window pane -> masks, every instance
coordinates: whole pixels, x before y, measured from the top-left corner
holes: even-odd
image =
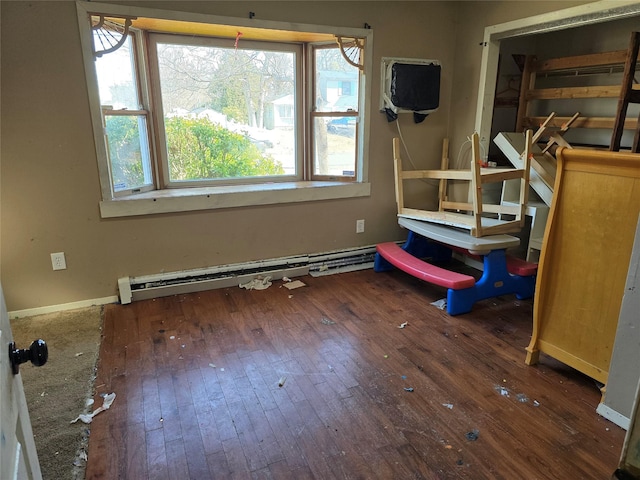
[[[359,69],[347,63],[341,54],[338,48],[315,49],[316,87],[315,97],[316,101],[316,111],[323,112],[335,112],[358,111]]]
[[[121,109],[125,108],[133,110],[137,110],[141,108],[138,95],[136,78],[135,73],[135,63],[132,38],[128,37],[124,44],[115,51],[96,58],[95,62],[98,81],[101,105],[108,105],[113,107],[113,109]]]
[[[314,135],[315,157],[314,175],[345,176],[355,176],[356,144],[356,117],[350,116],[340,117],[314,117]]]
[[[152,174],[146,130],[146,116],[124,115],[106,115],[105,120],[105,128],[108,139],[109,156],[111,164],[111,172],[114,192],[139,188],[152,184]]]
[[[295,152],[296,148],[295,52],[286,51],[248,50],[210,46],[200,46],[157,43],[161,95],[164,114],[170,181],[190,181],[290,175],[297,175]]]

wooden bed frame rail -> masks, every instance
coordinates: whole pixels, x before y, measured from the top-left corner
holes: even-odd
[[[637,49],[633,53],[633,42],[637,40],[638,32],[633,32],[629,50],[621,50],[543,60],[538,60],[535,55],[527,55],[524,63],[516,124],[516,132],[521,132],[528,128],[537,129],[548,117],[531,115],[531,103],[538,100],[577,99],[589,99],[604,98],[619,99],[626,91],[624,85],[598,85],[566,87],[536,88],[536,82],[539,77],[562,74],[573,75],[580,73],[609,73],[615,71],[625,73],[625,66],[629,64],[629,55],[635,54],[636,60],[640,59]],[[616,116],[606,117],[580,116],[573,121],[572,128],[588,128],[609,129],[613,130],[616,126]],[[638,120],[633,118],[625,118],[619,127],[626,130],[637,130],[640,124]],[[572,118],[568,116],[556,116],[547,126],[561,128]],[[630,87],[632,97],[640,96],[640,89],[636,87]],[[635,70],[635,64],[631,73],[631,79]]]

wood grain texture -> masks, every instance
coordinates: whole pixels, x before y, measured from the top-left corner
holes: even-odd
[[[603,383],[607,381],[618,321],[640,208],[640,155],[628,153],[562,148],[558,150],[558,170],[538,273],[535,303],[533,336],[528,347],[527,363],[535,363],[539,351],[544,352]]]
[[[289,292],[277,282],[264,292],[230,288],[107,307],[97,381],[96,402],[100,394],[115,391],[118,396],[110,409],[93,418],[86,479],[254,478],[305,479],[381,478],[467,479],[560,478],[608,478],[616,468],[625,432],[594,412],[601,394],[591,379],[544,355],[537,366],[526,366],[522,360],[532,329],[532,302],[508,297],[480,301],[469,314],[453,317],[429,304],[445,296],[445,291],[399,272],[377,273],[370,270],[317,278],[305,277],[306,287]],[[478,430],[478,440],[468,440],[465,434]]]

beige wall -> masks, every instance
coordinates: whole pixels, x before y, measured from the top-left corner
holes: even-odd
[[[98,207],[100,190],[74,2],[1,2],[1,13],[1,211],[1,279],[9,310],[18,310],[112,296],[117,292],[117,278],[307,253],[322,252],[404,238],[396,224],[390,140],[397,134],[395,125],[387,123],[382,114],[372,113],[370,138],[370,166],[371,196],[366,198],[101,220]],[[511,2],[295,2],[295,8],[288,2],[140,2],[142,6],[244,17],[252,10],[261,19],[359,27],[368,22],[374,29],[373,105],[378,103],[380,57],[387,56],[438,58],[443,64],[441,107],[422,124],[414,125],[408,116],[402,118],[403,133],[419,166],[435,167],[439,162],[441,139],[448,134],[460,143],[473,129],[483,30],[486,25],[556,9],[564,2]],[[68,270],[52,272],[49,253],[65,251]],[[355,219],[366,218],[366,234],[355,235]]]

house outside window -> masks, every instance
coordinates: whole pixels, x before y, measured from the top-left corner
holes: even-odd
[[[238,31],[235,37],[225,36],[227,24],[205,24],[208,35],[185,35],[180,32],[202,24],[169,19],[160,22],[169,33],[158,33],[156,17],[130,14],[158,14],[158,10],[126,9],[127,17],[117,17],[117,6],[93,4],[78,6],[80,24],[84,18],[90,26],[93,74],[87,75],[90,90],[97,90],[99,107],[92,103],[92,112],[100,111],[100,135],[95,135],[104,201],[146,199],[156,193],[164,198],[195,194],[190,188],[214,188],[224,186],[242,186],[273,189],[274,184],[314,187],[327,186],[316,182],[365,183],[366,168],[363,129],[366,110],[362,87],[364,80],[363,68],[347,59],[332,34],[291,31],[267,40],[257,40],[241,34],[242,25],[232,27]],[[109,23],[105,38],[115,37],[120,45],[100,53],[104,43],[106,19]],[[302,32],[314,41],[299,41]],[[124,24],[125,18],[132,18],[127,29]],[[219,192],[211,189],[206,198]],[[164,12],[170,17],[177,12]]]

